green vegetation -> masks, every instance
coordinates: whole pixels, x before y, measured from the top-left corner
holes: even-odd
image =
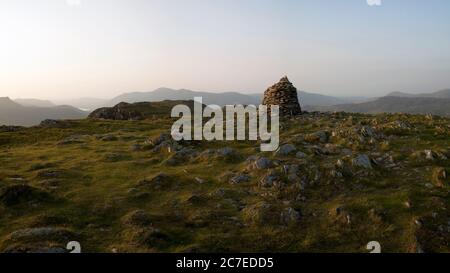
[[[0,252],[45,251],[56,252],[64,250],[67,242],[76,240],[81,243],[83,252],[368,252],[365,245],[370,241],[380,241],[383,252],[450,252],[450,200],[449,196],[450,146],[450,120],[440,117],[405,115],[369,115],[337,113],[333,114],[310,114],[282,123],[281,143],[294,145],[297,151],[289,153],[260,153],[258,142],[193,142],[175,143],[168,136],[172,120],[158,117],[140,121],[114,121],[90,120],[64,121],[64,126],[0,129]]]

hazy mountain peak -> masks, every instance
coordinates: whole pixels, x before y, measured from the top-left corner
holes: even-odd
[[[15,103],[8,97],[0,97],[0,102],[4,103],[8,102],[9,103]]]
[[[36,99],[24,98],[26,99],[15,99],[14,101],[19,104],[23,106],[40,107],[54,107],[55,105],[54,103],[48,100],[44,100]]]

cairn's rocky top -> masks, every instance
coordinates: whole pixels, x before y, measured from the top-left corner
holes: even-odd
[[[265,91],[262,105],[278,105],[280,108],[280,116],[286,117],[290,117],[300,115],[302,112],[298,98],[297,90],[289,80],[287,77],[283,77],[279,82],[269,88]]]

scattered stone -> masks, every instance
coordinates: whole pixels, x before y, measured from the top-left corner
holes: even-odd
[[[227,162],[235,162],[235,161],[240,159],[240,157],[237,152],[233,148],[227,147],[214,151],[214,157],[217,159],[223,160]]]
[[[179,150],[172,153],[172,155],[167,159],[168,160],[164,163],[169,166],[174,166],[182,164],[185,164],[191,160],[198,156],[198,152],[191,148],[184,147]]]
[[[300,213],[294,209],[290,207],[282,211],[280,216],[281,218],[281,223],[285,225],[288,225],[298,223],[300,220]]]
[[[283,168],[284,172],[287,177],[287,180],[292,183],[300,181],[299,172],[300,169],[298,165],[284,165]]]
[[[69,128],[71,124],[70,123],[70,122],[65,120],[61,120],[45,119],[47,120],[43,120],[39,125],[39,127],[48,128]]]
[[[41,227],[37,228],[30,228],[18,230],[14,232],[9,235],[10,239],[14,241],[31,241],[35,240],[54,241],[68,242],[73,237],[73,233],[68,230],[63,228],[45,227]]]
[[[303,159],[307,157],[308,156],[304,153],[300,151],[296,153],[296,158],[301,159]]]
[[[414,222],[419,228],[422,227],[423,224],[421,220],[420,219],[416,219],[415,221],[414,219]]]
[[[363,126],[360,131],[361,135],[365,137],[369,137],[371,138],[376,136],[375,133],[374,129],[372,127],[368,126]]]
[[[272,172],[262,178],[260,182],[261,187],[268,188],[279,185],[282,183],[282,180],[280,176],[274,172]]]
[[[85,135],[73,135],[64,139],[59,142],[58,141],[58,145],[65,145],[76,144],[80,144],[85,143],[88,139],[89,136]]]
[[[262,170],[269,169],[273,167],[274,167],[274,163],[269,159],[265,157],[258,157],[254,156],[254,157],[249,158],[245,161],[250,162],[249,166],[246,169],[250,171],[255,169],[258,170]]]
[[[330,132],[326,131],[319,131],[314,133],[313,133],[306,136],[305,139],[306,141],[314,143],[316,142],[327,143],[329,140],[330,134],[331,136]]]
[[[206,180],[203,179],[198,177],[195,177],[195,181],[200,184],[202,184],[206,183]]]
[[[287,156],[293,153],[297,150],[295,146],[291,144],[285,144],[281,146],[280,146],[277,152],[277,154],[281,155],[282,156]]]
[[[435,158],[435,153],[431,150],[424,150],[425,156],[427,160],[434,160]]]
[[[352,162],[353,166],[358,167],[364,168],[367,169],[372,169],[372,166],[370,158],[365,154],[359,154]]]
[[[225,148],[220,149],[217,151],[219,155],[219,156],[227,158],[225,157],[231,157],[235,155],[235,153],[234,149],[233,149],[229,147],[225,147]]]
[[[232,178],[231,177],[230,183],[233,184],[238,184],[246,182],[249,182],[251,179],[251,177],[247,175],[243,174],[239,174],[237,175]]]
[[[347,214],[346,217],[347,224],[351,224],[352,222],[352,218],[350,214]]]
[[[23,129],[25,129],[25,127],[17,126],[1,125],[0,128],[0,132],[15,132],[19,131]]]

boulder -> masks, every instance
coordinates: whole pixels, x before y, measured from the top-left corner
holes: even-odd
[[[352,163],[354,167],[358,167],[368,169],[372,169],[371,159],[365,154],[361,154],[352,160]]]
[[[287,156],[292,154],[296,152],[297,149],[296,148],[293,144],[285,144],[281,146],[280,146],[276,153],[279,155],[283,156]]]

